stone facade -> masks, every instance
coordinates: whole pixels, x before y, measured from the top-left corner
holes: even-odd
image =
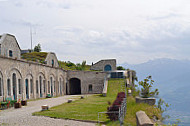
[[[21,50],[18,43],[16,39],[13,35],[7,34],[2,34],[4,35],[0,35],[0,55],[7,57],[10,57],[20,59],[21,51]]]
[[[0,96],[0,100],[3,100],[3,98],[11,97],[13,99],[33,99],[42,97],[44,98],[49,93],[53,95],[51,96],[55,96],[64,95],[66,90],[66,78],[67,72],[59,68],[53,67],[47,66],[49,65],[40,64],[33,62],[21,60],[11,59],[13,58],[8,58],[0,56],[0,77],[1,83],[0,90],[1,88]]]
[[[13,35],[5,34],[0,37],[1,46],[0,65],[0,101],[4,100],[8,98],[24,100],[29,99],[44,98],[49,94],[53,96],[57,96],[69,94],[79,94],[98,93],[102,93],[104,86],[106,74],[105,72],[83,71],[66,71],[59,67],[58,61],[55,53],[48,53],[45,60],[46,64],[42,64],[37,62],[22,60],[24,59],[20,59],[20,55],[21,51],[16,39]],[[8,50],[12,50],[12,56],[7,55]]]
[[[102,93],[104,86],[105,80],[106,82],[105,77],[108,75],[104,72],[100,72],[88,71],[68,71],[67,74],[67,81],[68,79],[67,87],[68,91],[67,89],[67,94],[72,94],[71,90],[73,90],[69,88],[75,88],[69,85],[72,85],[71,79],[79,79],[80,81],[79,83],[81,87],[81,94],[98,93]]]
[[[117,70],[116,65],[116,59],[107,59],[105,60],[100,60],[100,61],[96,63],[91,66],[91,70],[104,71],[113,71]]]
[[[46,57],[45,61],[47,65],[54,66],[55,67],[59,67],[58,60],[55,53],[51,52],[49,52]]]

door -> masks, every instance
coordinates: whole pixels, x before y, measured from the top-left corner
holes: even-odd
[[[28,79],[25,80],[26,90],[26,98],[29,99],[29,90],[28,83]]]
[[[17,99],[16,86],[16,74],[14,72],[12,77],[13,89],[13,97],[15,101]]]

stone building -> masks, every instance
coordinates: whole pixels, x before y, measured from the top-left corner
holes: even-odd
[[[16,39],[13,35],[7,34],[2,34],[4,35],[0,35],[0,55],[7,57],[10,57],[20,59],[21,51],[21,50],[18,43]]]
[[[106,60],[101,60],[94,64],[93,63],[90,69],[92,70],[103,71],[108,72],[109,71],[113,71],[117,70],[116,65],[116,59],[104,59]]]
[[[105,85],[107,73],[103,72],[89,71],[67,71],[60,68],[58,62],[57,58],[55,54],[51,52],[46,55],[44,62],[26,60],[21,58],[21,50],[18,43],[16,39],[13,35],[8,34],[4,34],[0,36],[0,95],[0,101],[1,101],[7,98],[18,99],[22,100],[29,99],[44,98],[47,94],[51,94],[53,96],[57,96],[69,94],[82,94],[97,93],[101,93],[105,87]]]

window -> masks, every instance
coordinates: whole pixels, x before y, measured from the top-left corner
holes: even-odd
[[[30,93],[33,93],[33,81],[34,80],[30,79]]]
[[[11,90],[10,79],[7,79],[7,95],[10,96],[11,94]]]
[[[50,82],[48,80],[48,93],[50,93]]]
[[[22,92],[22,90],[21,79],[18,79],[19,90],[19,94],[23,93]]]
[[[12,50],[9,50],[9,57],[13,57],[13,55]]]
[[[0,96],[2,96],[2,87],[1,76],[0,79]]]
[[[53,81],[52,77],[50,77],[50,81],[51,93],[53,93]]]
[[[40,83],[40,95],[42,92],[42,77],[41,76],[39,77]]]
[[[56,91],[55,88],[55,80],[54,83],[54,93]]]
[[[89,92],[93,91],[92,90],[92,85],[89,85]]]
[[[43,80],[44,88],[44,92],[45,94],[46,90],[45,80]]]
[[[36,80],[36,92],[38,95],[38,80]]]
[[[54,60],[52,60],[52,68],[54,65]]]

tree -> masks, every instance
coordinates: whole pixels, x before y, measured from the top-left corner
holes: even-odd
[[[34,52],[41,52],[41,45],[39,44],[34,47]]]
[[[154,79],[153,81],[151,76],[147,76],[149,77],[145,77],[147,78],[143,80],[145,81],[141,81],[140,80],[139,85],[142,86],[141,91],[142,97],[146,98],[151,97],[153,97],[159,94],[158,89],[156,89],[153,91],[151,91],[151,88],[154,82]]]
[[[83,61],[81,65],[82,70],[85,70],[86,66],[86,61]]]
[[[125,68],[121,66],[119,66],[118,65],[117,70],[125,70]]]
[[[86,66],[86,61],[83,61],[82,64],[78,63],[76,65],[76,70],[83,70],[81,71],[85,70]]]

